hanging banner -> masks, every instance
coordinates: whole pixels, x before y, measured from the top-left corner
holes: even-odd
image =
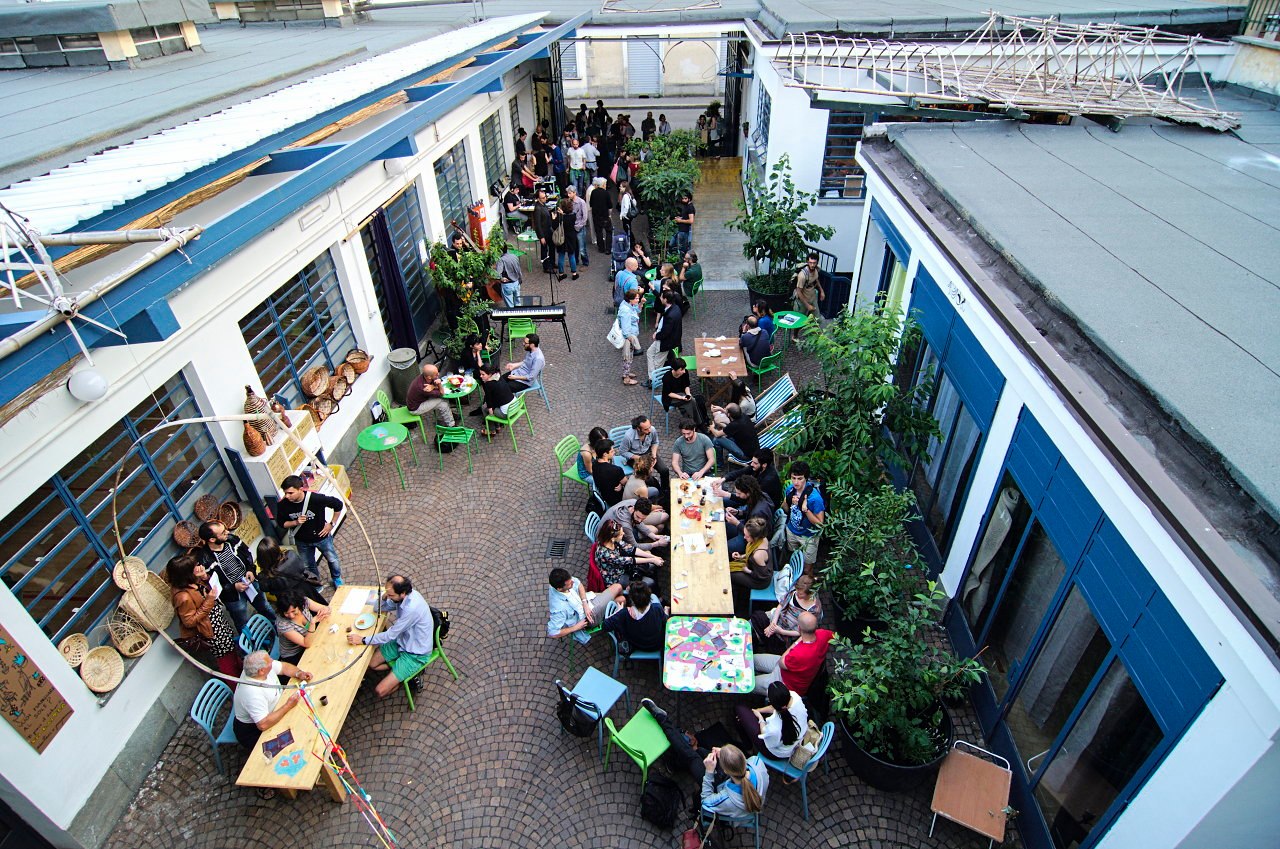
[[[9,724],[38,752],[42,753],[73,713],[67,702],[40,670],[14,641],[8,631],[0,625],[0,708]]]

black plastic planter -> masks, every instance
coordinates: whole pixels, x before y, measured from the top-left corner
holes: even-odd
[[[938,756],[926,764],[906,766],[886,761],[860,747],[850,734],[840,717],[841,738],[846,758],[857,775],[869,785],[890,792],[900,792],[920,786],[936,773],[950,748],[953,732],[952,718],[946,708],[940,705],[942,712],[942,721],[937,731],[940,743]]]

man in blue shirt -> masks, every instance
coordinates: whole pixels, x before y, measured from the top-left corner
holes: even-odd
[[[540,376],[545,366],[545,356],[540,349],[540,338],[538,334],[534,333],[526,336],[524,342],[525,356],[521,363],[509,363],[503,367],[506,381],[513,391],[517,393],[530,389],[540,384]]]
[[[395,612],[395,622],[386,630],[368,637],[353,632],[347,635],[348,644],[378,646],[381,650],[368,667],[374,671],[391,670],[376,686],[376,693],[381,698],[388,696],[404,681],[416,675],[426,663],[434,648],[434,622],[428,602],[412,585],[411,580],[401,574],[388,578],[385,588],[385,597],[379,608],[379,612]]]
[[[806,571],[810,571],[816,562],[819,536],[825,519],[825,504],[816,483],[809,481],[810,467],[803,461],[796,461],[790,467],[790,483],[784,494],[784,509],[788,510],[785,536],[789,552],[803,549]]]
[[[630,289],[638,287],[639,283],[637,275],[638,261],[633,257],[628,257],[624,263],[624,267],[616,274],[613,296],[615,310],[619,306],[625,295]]]

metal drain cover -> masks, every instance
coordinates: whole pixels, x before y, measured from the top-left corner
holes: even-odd
[[[570,542],[566,539],[551,539],[548,544],[546,553],[546,557],[551,558],[562,558],[566,555],[567,547]]]

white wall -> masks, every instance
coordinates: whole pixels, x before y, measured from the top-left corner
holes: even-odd
[[[954,291],[962,301],[955,309],[1007,380],[940,579],[949,593],[954,594],[968,561],[1023,404],[1033,414],[1143,564],[1224,677],[1225,684],[1100,843],[1099,847],[1175,846],[1188,837],[1198,822],[1231,797],[1237,782],[1271,746],[1280,729],[1280,675],[1243,626],[1085,432],[1039,370],[1016,348],[978,301],[970,285],[874,172],[868,173],[868,197],[874,196],[912,249],[908,280],[914,281],[917,268],[922,263],[944,291]],[[1274,807],[1258,813],[1273,833],[1280,825],[1280,814]]]
[[[435,159],[465,137],[474,197],[486,195],[478,126],[496,110],[506,131],[512,88],[500,94],[477,95],[417,135],[420,154],[389,166],[374,162],[278,226],[265,233],[169,298],[181,329],[163,343],[138,344],[94,350],[95,364],[112,385],[106,398],[95,404],[80,404],[63,388],[53,389],[4,426],[0,440],[0,516],[8,515],[33,491],[176,372],[184,371],[204,414],[240,412],[246,384],[262,388],[237,323],[320,253],[331,251],[357,344],[375,356],[371,367],[319,433],[326,452],[332,452],[359,417],[386,373],[389,345],[380,320],[358,227],[376,208],[417,177],[421,180],[429,239],[439,239],[443,231],[432,166]],[[0,620],[73,708],[74,714],[41,756],[6,724],[0,724],[0,776],[60,827],[68,827],[179,666],[176,654],[158,641],[102,707],[13,595],[5,588],[0,589]],[[276,178],[252,178],[218,199],[189,211],[176,223],[211,223],[216,213],[249,201],[280,181]],[[533,114],[527,72],[512,72],[507,83],[518,87],[522,116]],[[219,443],[242,450],[239,422],[212,426]],[[504,157],[509,168],[513,140],[504,132]],[[123,263],[128,253],[123,252],[110,261]]]
[[[624,27],[595,26],[579,28],[576,42],[579,78],[562,80],[566,103],[585,97],[602,99],[627,97],[627,64],[624,38],[662,38],[662,89],[665,96],[715,96],[724,89],[724,78],[718,76],[720,48],[717,38],[732,30],[742,30],[741,21],[643,27],[635,25]]]

